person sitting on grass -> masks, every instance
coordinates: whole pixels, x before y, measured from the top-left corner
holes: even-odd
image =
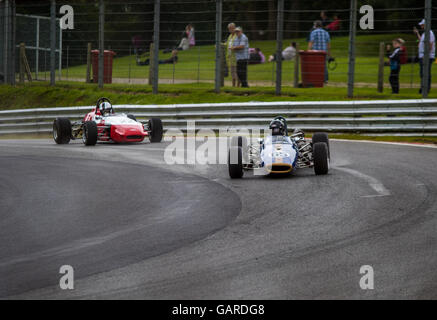
[[[249,51],[249,64],[261,64],[265,63],[265,57],[260,48],[250,48]]]
[[[399,94],[399,75],[401,67],[401,58],[402,52],[401,48],[404,42],[405,41],[399,38],[392,41],[393,49],[390,53],[391,46],[387,44],[387,55],[390,60],[390,71],[391,69],[389,80],[392,90],[392,94]]]
[[[295,58],[296,54],[296,42],[292,42],[291,44],[282,51],[282,60],[292,60]],[[271,62],[276,61],[277,57],[277,54],[275,53],[269,57],[269,62]]]
[[[167,59],[161,60],[158,61],[159,64],[176,64],[178,61],[178,51],[173,49],[171,57]],[[139,57],[138,59],[137,57],[137,65],[140,66],[146,66],[150,65],[150,60],[149,58],[144,61],[140,61]]]

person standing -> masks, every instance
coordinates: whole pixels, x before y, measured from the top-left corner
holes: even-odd
[[[417,28],[414,28],[414,31],[419,41],[419,57],[418,55],[420,66],[421,88],[419,93],[423,93],[423,84],[424,66],[425,44],[425,31],[421,36]],[[431,87],[431,68],[433,63],[435,59],[435,35],[431,29],[429,37],[430,45],[430,52],[429,57],[430,61],[429,66],[428,92],[428,94]],[[423,31],[425,28],[425,18],[419,24],[419,25]]]
[[[236,36],[236,31],[235,33],[236,26],[234,23],[230,23],[228,26],[229,35],[227,40],[225,44],[227,49],[227,54],[228,64],[230,68],[230,70],[232,81],[232,85],[233,87],[238,86],[240,86],[240,84],[237,73],[237,64],[235,52],[231,49],[233,45],[233,42]]]
[[[390,71],[391,69],[389,80],[390,84],[392,88],[392,93],[394,94],[398,94],[399,92],[399,77],[401,66],[401,58],[402,52],[401,48],[403,41],[402,39],[396,39],[392,41],[393,48],[393,52],[389,52],[391,49],[390,45],[387,46],[387,56],[389,57],[390,61]]]
[[[315,29],[311,32],[308,46],[308,50],[318,50],[325,51],[327,54],[325,58],[325,82],[327,82],[329,78],[327,64],[328,60],[331,55],[331,51],[330,36],[327,31],[323,29],[322,21],[318,20],[314,22],[314,27]]]
[[[324,28],[330,24],[332,22],[329,19],[328,15],[326,11],[321,11],[320,16],[321,21],[322,25],[323,29]]]
[[[247,36],[243,32],[242,27],[235,28],[236,36],[233,42],[233,47],[232,45],[231,50],[235,52],[236,59],[237,65],[237,74],[240,81],[242,87],[248,87],[247,76],[247,72],[249,57],[249,42]]]
[[[190,48],[195,46],[196,43],[195,38],[195,30],[192,24],[188,24],[186,28],[186,31]]]

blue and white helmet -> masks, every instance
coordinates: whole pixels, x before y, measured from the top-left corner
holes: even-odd
[[[272,134],[273,136],[282,135],[286,135],[286,126],[283,120],[279,119],[273,119],[275,120],[271,121],[269,128],[272,130]]]

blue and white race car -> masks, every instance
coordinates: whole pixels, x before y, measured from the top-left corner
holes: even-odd
[[[327,133],[315,133],[312,138],[312,141],[306,141],[304,131],[296,129],[291,136],[288,136],[288,129],[286,120],[283,116],[279,116],[271,121],[270,126],[272,133],[264,139],[260,139],[258,144],[252,144],[248,145],[245,137],[240,136],[232,138],[228,156],[228,164],[229,174],[232,179],[242,178],[245,170],[255,170],[260,171],[266,174],[285,174],[293,172],[295,169],[306,168],[314,168],[315,175],[325,175],[329,172],[330,152],[329,139]]]

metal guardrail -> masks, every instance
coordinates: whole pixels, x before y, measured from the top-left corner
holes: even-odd
[[[246,128],[265,129],[272,117],[282,115],[288,119],[290,127],[298,127],[304,130],[311,131],[376,133],[391,133],[417,135],[437,135],[437,99],[428,99],[424,100],[356,101],[316,102],[260,102],[238,103],[208,104],[158,105],[118,105],[113,107],[118,111],[133,114],[142,121],[152,117],[161,117],[166,129],[186,129],[188,121],[195,121],[196,129],[228,130]],[[0,111],[0,134],[43,133],[51,133],[53,120],[57,117],[67,117],[74,121],[82,118],[92,107],[45,108]]]

